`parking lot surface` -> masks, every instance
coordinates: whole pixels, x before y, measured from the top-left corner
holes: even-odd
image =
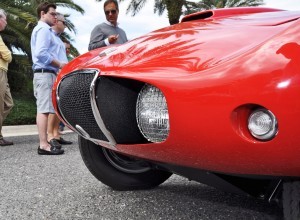
[[[0,219],[35,219],[39,220],[44,219],[98,219],[169,219],[229,219],[282,219],[282,214],[277,206],[256,199],[224,192],[174,175],[167,181],[156,189],[151,190],[122,192],[113,190],[104,185],[92,176],[82,161],[78,148],[77,134],[68,132],[63,138],[74,141],[73,145],[65,146],[65,154],[57,156],[42,156],[37,154],[38,136],[33,134],[24,136],[11,136],[6,138],[15,142],[13,146],[0,147]]]

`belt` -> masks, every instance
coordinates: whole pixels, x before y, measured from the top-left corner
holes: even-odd
[[[56,72],[53,70],[49,69],[45,69],[41,68],[42,69],[36,69],[32,72],[37,73],[52,73],[56,75]]]

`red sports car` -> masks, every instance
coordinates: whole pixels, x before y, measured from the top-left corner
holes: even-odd
[[[53,101],[58,115],[70,128],[79,134],[79,146],[84,162],[94,176],[107,185],[118,190],[131,190],[152,188],[162,183],[175,173],[196,181],[233,192],[246,194],[272,201],[278,201],[283,207],[285,219],[300,218],[300,92],[300,12],[256,7],[210,10],[185,16],[180,23],[152,32],[121,45],[116,45],[91,51],[75,59],[65,66],[58,76],[53,91]]]

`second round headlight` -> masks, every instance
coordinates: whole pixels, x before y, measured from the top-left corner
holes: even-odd
[[[273,113],[270,111],[266,109],[261,108],[256,110],[250,114],[248,121],[248,128],[251,134],[256,138],[264,141],[269,140],[275,137],[278,132],[278,125],[277,120]]]

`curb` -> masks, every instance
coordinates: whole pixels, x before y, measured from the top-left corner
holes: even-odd
[[[21,136],[34,135],[38,135],[37,126],[38,125],[18,125],[14,126],[3,126],[2,129],[2,133],[4,137]],[[73,131],[66,127],[65,126],[64,134],[73,132]]]

